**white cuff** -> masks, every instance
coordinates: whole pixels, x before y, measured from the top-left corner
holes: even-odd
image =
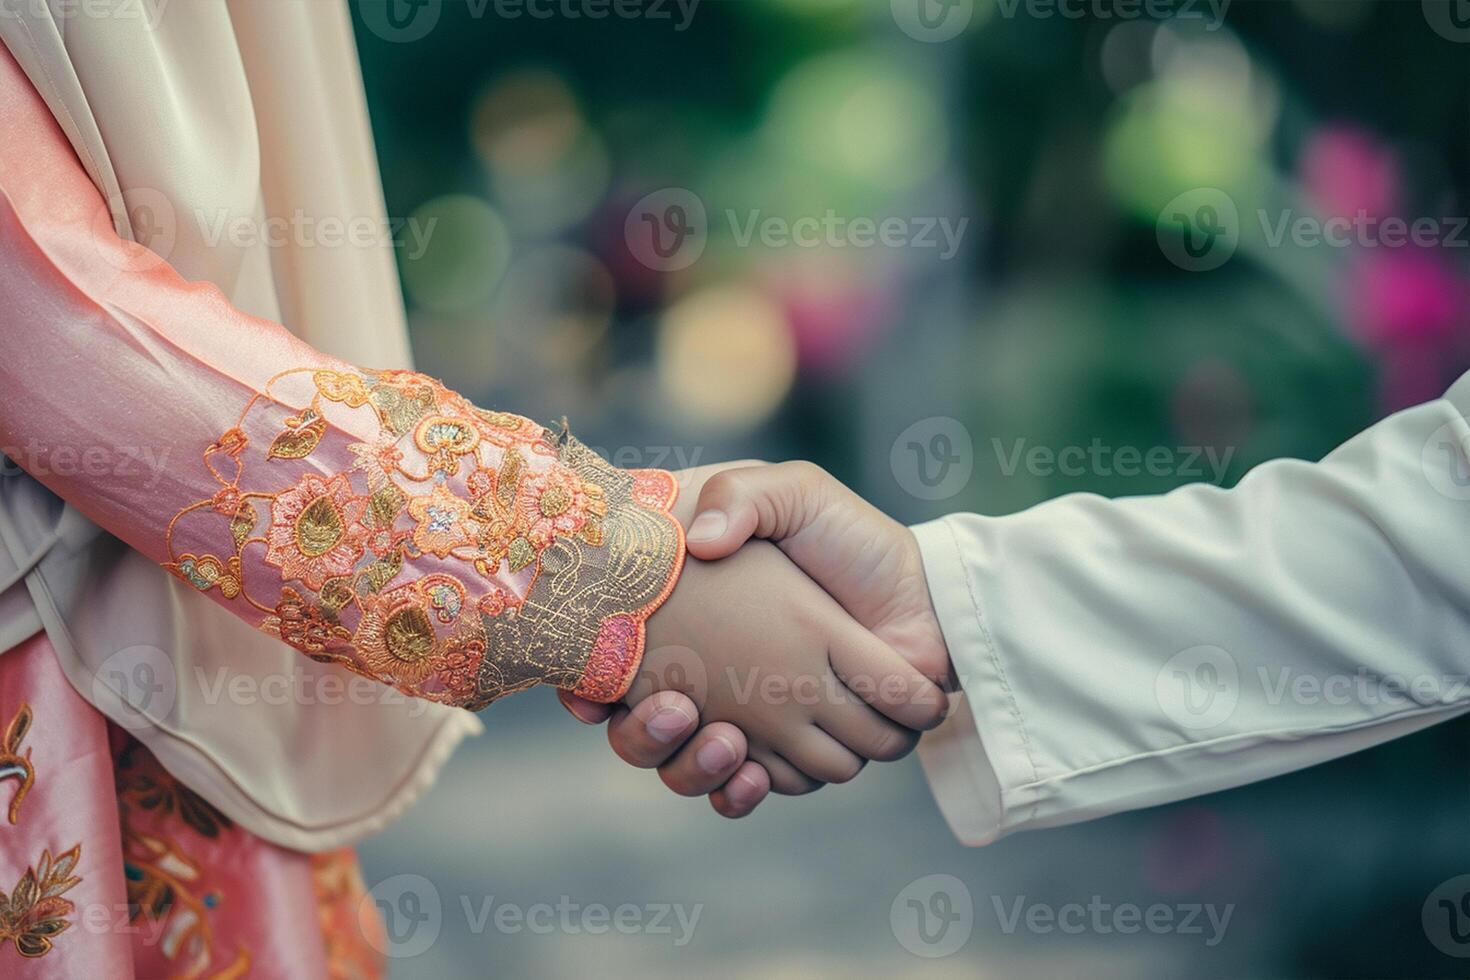
[[[1038,779],[1020,710],[1006,683],[1005,670],[986,623],[978,592],[947,518],[912,527],[919,545],[931,597],[963,693],[951,696],[949,719],[921,740],[918,753],[938,805],[957,838],[969,846],[988,844],[1013,829],[1018,821],[1012,811],[1017,802],[1004,788],[1031,785]]]

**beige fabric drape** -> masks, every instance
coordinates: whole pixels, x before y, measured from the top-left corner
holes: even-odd
[[[117,231],[156,250],[188,279],[211,281],[245,312],[278,321],[326,353],[376,367],[407,366],[409,357],[399,290],[348,11],[339,0],[180,0],[166,4],[116,5],[111,16],[96,16],[103,7],[29,0],[0,15],[0,35],[67,133],[89,175],[108,199]],[[404,698],[385,688],[375,697],[342,697],[340,684],[320,680],[340,670],[313,662],[247,626],[96,528],[29,478],[12,472],[0,480],[0,649],[45,626],[77,691],[121,724],[136,722],[116,666],[135,664],[137,648],[155,648],[169,663],[173,682],[166,725],[133,728],[166,767],[251,831],[283,846],[317,851],[353,842],[385,826],[425,791],[460,738],[482,730],[468,712]],[[320,226],[321,220],[382,228],[377,245],[357,245],[290,229]],[[242,675],[252,679],[238,698],[218,681]],[[299,695],[271,696],[285,678]]]

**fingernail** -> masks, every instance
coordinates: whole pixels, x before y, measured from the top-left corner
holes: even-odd
[[[600,712],[594,706],[581,702],[563,702],[571,713],[580,721],[589,725],[601,723]]]
[[[694,721],[683,710],[673,707],[667,707],[659,710],[648,720],[645,727],[649,735],[658,742],[667,744],[682,735]]]
[[[687,532],[687,540],[697,542],[703,542],[716,540],[724,534],[728,526],[728,519],[724,512],[717,510],[708,510],[698,515]]]
[[[753,802],[760,790],[759,785],[750,777],[740,772],[725,787],[727,800],[733,807],[744,808]]]
[[[715,736],[698,750],[695,757],[696,765],[707,774],[715,774],[727,769],[736,762],[737,756],[733,746],[722,737]]]

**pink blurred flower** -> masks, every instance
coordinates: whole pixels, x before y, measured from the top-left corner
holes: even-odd
[[[1324,216],[1352,218],[1362,211],[1374,218],[1392,214],[1398,203],[1401,184],[1401,169],[1397,153],[1370,133],[1348,126],[1320,128],[1308,138],[1302,149],[1299,165],[1300,180],[1309,199]]]
[[[1347,314],[1355,333],[1367,344],[1376,347],[1435,345],[1449,342],[1466,322],[1470,289],[1435,252],[1411,247],[1379,248],[1361,253],[1346,281]]]

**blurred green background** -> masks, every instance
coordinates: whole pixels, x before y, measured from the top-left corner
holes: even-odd
[[[1435,0],[1177,0],[685,0],[442,0],[354,0],[354,16],[390,214],[432,234],[398,248],[418,366],[483,404],[559,420],[621,465],[676,467],[738,457],[814,459],[906,523],[963,510],[1002,515],[1067,492],[1152,493],[1202,479],[1231,484],[1252,466],[1280,455],[1314,459],[1386,413],[1437,396],[1470,362],[1470,3]],[[428,800],[363,851],[368,883],[403,872],[427,875],[445,902],[443,933],[424,955],[394,962],[394,976],[756,976],[1430,977],[1470,975],[1426,937],[1420,906],[1439,882],[1470,870],[1470,722],[1463,720],[1315,769],[1199,800],[965,849],[947,832],[913,758],[730,824],[622,763],[540,691],[488,711],[488,735],[462,748]],[[996,906],[1025,902],[1234,906],[1225,936],[1007,930]],[[693,938],[476,927],[485,899],[523,906],[565,898],[579,906],[672,903],[703,907]],[[931,961],[911,954],[894,934],[889,910],[905,885],[932,872],[956,875],[974,898],[975,932],[958,953]],[[1017,448],[1098,447],[1082,468],[1013,465]],[[906,448],[916,437],[959,466],[937,484]],[[1161,448],[1167,465],[1133,467],[1119,450]],[[1290,229],[1336,217],[1341,234],[1327,242]],[[1394,219],[1423,233],[1396,245]]]

